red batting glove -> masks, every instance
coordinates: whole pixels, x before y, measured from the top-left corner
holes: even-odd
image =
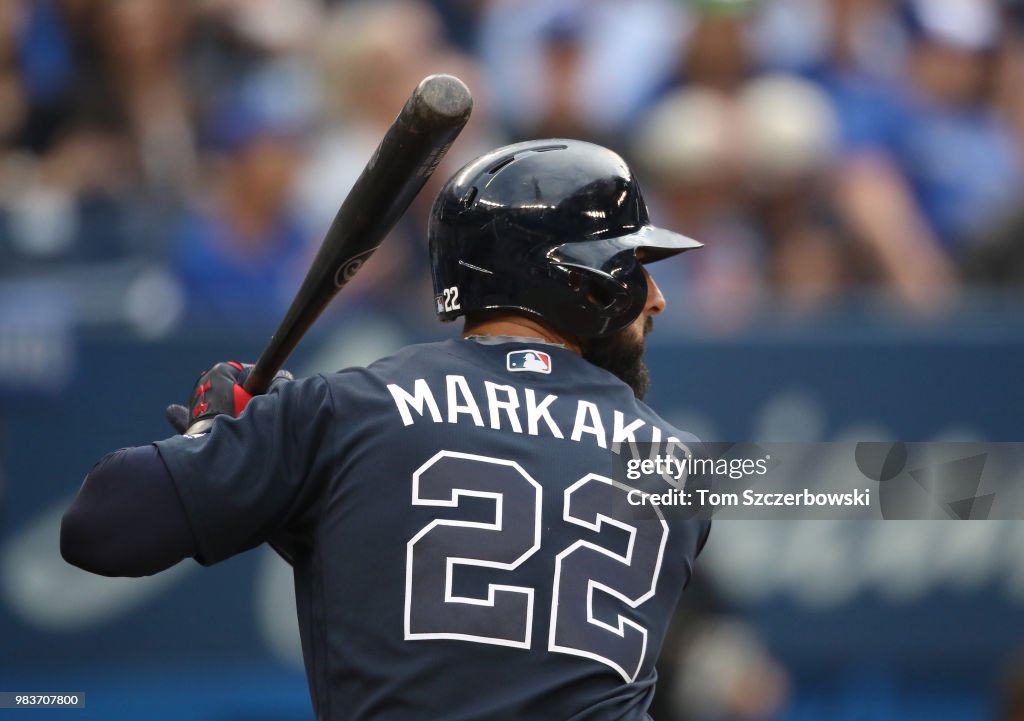
[[[176,404],[169,406],[166,410],[167,419],[178,433],[199,433],[207,430],[216,416],[226,414],[236,417],[241,414],[253,396],[244,389],[245,381],[254,365],[232,361],[218,363],[200,375],[193,388],[188,407]],[[275,382],[282,380],[293,380],[292,374],[282,369],[275,376]]]

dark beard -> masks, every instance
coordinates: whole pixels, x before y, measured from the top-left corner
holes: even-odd
[[[637,399],[643,400],[649,387],[649,372],[644,362],[645,344],[643,338],[637,339],[631,332],[631,328],[627,328],[606,338],[590,339],[583,350],[582,356],[589,362],[610,372],[629,386]],[[647,336],[653,325],[653,319],[647,317],[643,335]]]

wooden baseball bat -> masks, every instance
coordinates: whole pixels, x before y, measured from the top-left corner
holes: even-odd
[[[391,126],[340,207],[309,270],[287,312],[245,382],[245,389],[254,395],[263,393],[305,333],[334,297],[355,274],[379,246],[429,178],[468,120],[472,109],[472,94],[462,81],[452,75],[431,75],[420,82]]]

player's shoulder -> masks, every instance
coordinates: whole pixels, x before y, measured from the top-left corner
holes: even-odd
[[[450,339],[446,340],[420,343],[407,345],[391,354],[384,356],[366,367],[373,372],[387,372],[391,369],[407,365],[411,361],[428,364],[439,363],[441,358],[459,355],[456,350],[460,345],[460,341]]]
[[[388,382],[448,372],[467,364],[466,356],[461,351],[460,341],[446,340],[435,342],[421,343],[408,345],[391,354],[381,358],[362,369],[347,369],[343,374],[354,370],[382,382]]]
[[[365,390],[381,390],[391,383],[402,382],[436,374],[437,372],[456,367],[461,363],[452,340],[408,345],[365,366],[352,366],[328,373],[324,373],[320,376],[334,394],[350,396]]]

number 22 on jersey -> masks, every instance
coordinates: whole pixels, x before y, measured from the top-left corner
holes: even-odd
[[[627,681],[636,680],[646,656],[648,629],[620,614],[612,624],[593,615],[594,594],[606,594],[623,606],[636,608],[654,596],[670,531],[661,511],[654,505],[628,506],[624,499],[630,488],[600,475],[588,474],[564,490],[561,522],[599,534],[606,524],[619,528],[628,536],[623,554],[581,538],[558,550],[553,560],[551,609],[534,609],[535,588],[515,583],[516,569],[541,550],[543,487],[514,461],[442,450],[413,474],[412,505],[457,509],[463,499],[474,497],[493,502],[493,522],[438,518],[425,525],[407,544],[405,600],[405,636],[406,640],[450,639],[530,649],[535,614],[549,613],[548,651],[589,658],[613,668]],[[457,596],[453,584],[459,566],[493,569],[495,582],[489,582],[485,597]],[[630,508],[630,521],[613,517],[615,509]]]

